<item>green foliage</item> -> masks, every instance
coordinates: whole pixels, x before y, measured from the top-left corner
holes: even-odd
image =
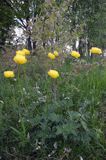
[[[102,118],[100,113],[102,104],[103,104],[102,97],[106,88],[106,71],[104,67],[94,62],[91,64],[85,61],[84,64],[80,64],[80,62],[73,62],[65,61],[62,66],[56,65],[54,61],[55,68],[59,67],[57,68],[60,73],[60,77],[56,81],[47,76],[46,67],[43,71],[38,65],[37,60],[33,58],[32,63],[21,67],[21,72],[20,79],[4,79],[1,75],[0,96],[0,134],[1,132],[0,141],[0,154],[2,158],[7,159],[17,158],[21,160],[22,159],[65,159],[74,159],[72,160],[80,159],[80,156],[88,160],[92,159],[97,160],[103,160],[105,152],[105,145],[103,130],[103,123]],[[54,99],[54,86],[55,88],[56,99]],[[26,74],[22,75],[26,69]]]
[[[106,15],[105,17],[106,13],[106,4],[104,0],[101,1],[97,4],[95,4],[99,7],[96,7],[96,13],[95,13],[93,17],[92,15],[92,20],[89,19],[88,26],[89,27],[88,32],[89,38],[92,44],[97,45],[103,48],[104,49],[105,49],[105,45],[106,41],[105,32],[106,25],[105,20],[106,22]]]
[[[89,2],[88,2],[84,0],[80,1],[81,0],[66,0],[68,1],[59,0],[53,1],[55,0],[23,0],[19,1],[19,0],[10,1],[6,0],[7,1],[2,2],[0,6],[0,14],[2,18],[0,24],[0,29],[1,29],[0,33],[3,46],[6,39],[10,28],[12,24],[14,28],[15,26],[20,27],[23,29],[25,37],[26,37],[27,46],[30,50],[41,47],[42,48],[52,50],[56,48],[60,48],[64,50],[67,45],[69,45],[73,47],[73,49],[76,49],[76,40],[77,42],[78,38],[81,43],[79,43],[79,48],[77,48],[81,54],[82,56],[86,54],[91,46],[97,46],[102,48],[105,49],[105,15],[106,13],[105,0],[100,1],[98,0],[89,0]]]
[[[15,24],[14,23],[14,18],[11,8],[7,5],[5,1],[4,0],[1,4],[0,2],[0,13],[1,17],[0,22],[0,45],[4,45],[5,43],[6,38],[8,37],[8,33],[10,29],[11,25]]]

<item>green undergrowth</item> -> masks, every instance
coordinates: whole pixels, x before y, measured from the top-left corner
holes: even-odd
[[[73,62],[71,60],[67,60],[59,65],[52,65],[52,68],[58,70],[60,76],[57,80],[51,79],[47,74],[49,67],[42,63],[37,63],[37,60],[33,58],[34,59],[24,66],[20,66],[19,76],[16,69],[16,78],[12,79],[5,79],[1,72],[0,79],[0,148],[0,155],[1,159],[8,160],[17,160],[15,159],[24,160],[83,160],[104,160],[105,154],[105,147],[106,147],[104,135],[105,121],[103,116],[106,111],[101,108],[104,108],[106,93],[106,68],[100,63],[96,63],[94,62],[90,63],[85,60]]]

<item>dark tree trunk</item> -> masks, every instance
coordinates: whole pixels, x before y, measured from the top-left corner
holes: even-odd
[[[90,42],[88,38],[87,44],[88,56],[89,58],[90,56],[90,50],[91,46],[90,48]]]
[[[81,37],[79,40],[79,52],[82,58],[83,57],[85,56],[86,48],[85,39]]]
[[[26,5],[26,10],[25,11],[27,16],[26,19],[26,30],[28,35],[27,42],[27,46],[28,50],[32,51],[30,50],[32,50],[32,46],[31,33],[31,29],[29,25],[30,18],[29,9],[29,2],[30,4],[29,0],[27,0],[24,2]]]
[[[73,50],[76,50],[76,40],[74,40],[73,45],[72,49],[73,47]]]
[[[45,48],[46,44],[47,43],[43,42],[43,48]]]
[[[37,43],[36,45],[37,42],[35,40],[32,44],[33,50],[32,49],[32,54],[35,55],[36,53],[36,49],[37,45],[36,47]]]
[[[32,47],[30,35],[27,39],[27,46],[28,50],[32,50]]]
[[[37,49],[36,48],[36,41],[34,41],[33,44],[33,50]]]

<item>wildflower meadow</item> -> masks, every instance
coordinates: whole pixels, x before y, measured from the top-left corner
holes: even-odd
[[[102,23],[105,23],[105,19],[101,19],[106,17],[104,13],[106,8],[103,0],[99,1],[92,0],[88,2],[83,1],[69,0],[65,1],[51,0],[40,1],[36,0],[9,1],[7,0],[0,3],[0,13],[1,17],[0,24],[0,159],[3,160],[106,160],[106,63],[105,50],[106,45],[105,32]]]
[[[0,115],[0,127],[1,133],[0,144],[1,156],[5,159],[14,159],[15,156],[19,159],[59,159],[63,158],[70,159],[70,157],[73,159],[80,159],[81,156],[84,159],[91,159],[99,160],[104,158],[105,148],[105,134],[104,136],[105,125],[103,115],[103,107],[105,104],[106,76],[106,70],[105,65],[102,61],[98,62],[95,61],[91,63],[86,60],[78,59],[79,53],[72,51],[64,60],[60,60],[63,53],[56,52],[58,56],[53,59],[54,53],[48,53],[48,56],[45,57],[47,60],[45,68],[39,68],[36,63],[36,57],[21,53],[25,51],[16,51],[16,54],[13,58],[13,63],[16,63],[17,67],[17,70],[13,70],[11,66],[11,70],[3,70],[4,72],[1,76],[0,108],[1,108]],[[95,54],[95,50],[93,50],[92,54]]]

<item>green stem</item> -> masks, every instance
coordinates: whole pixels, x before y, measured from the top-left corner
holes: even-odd
[[[56,86],[56,80],[53,79],[52,82],[52,98],[53,104],[55,102],[56,104],[57,100],[57,86],[56,88],[57,84]]]
[[[18,65],[18,82],[19,84],[20,76],[20,65]]]

